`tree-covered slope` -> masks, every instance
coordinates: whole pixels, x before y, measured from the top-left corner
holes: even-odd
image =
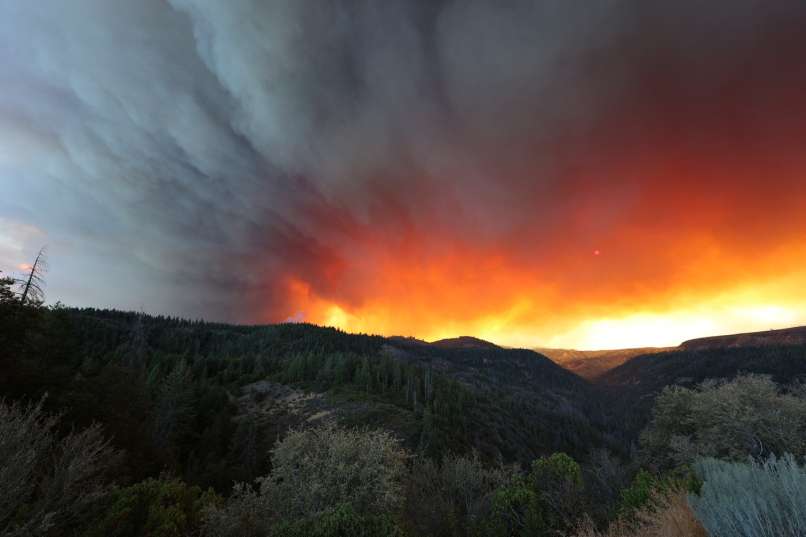
[[[66,422],[86,425],[97,420],[113,435],[117,446],[126,450],[133,480],[168,469],[191,482],[226,489],[234,479],[248,479],[264,471],[255,454],[264,451],[290,427],[305,427],[325,416],[342,424],[390,428],[411,449],[437,459],[449,453],[479,452],[484,459],[525,462],[555,451],[565,451],[583,458],[592,447],[612,445],[597,409],[596,393],[588,383],[533,351],[492,348],[443,348],[301,324],[237,326],[98,309],[39,308],[19,331],[14,353],[3,357],[2,393],[14,399],[39,399],[47,394],[46,408],[66,414]],[[254,386],[278,386],[265,391]]]
[[[732,379],[743,373],[751,373],[771,376],[777,383],[786,384],[806,379],[806,345],[790,345],[737,346],[712,348],[682,349],[639,356],[631,359],[601,376],[597,382],[609,395],[614,413],[621,416],[628,431],[637,432],[646,424],[655,397],[665,386],[676,385],[690,387],[709,379]]]

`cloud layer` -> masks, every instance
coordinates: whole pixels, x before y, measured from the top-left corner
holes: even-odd
[[[587,321],[638,311],[668,312],[697,297],[709,302],[734,289],[774,284],[780,277],[800,282],[806,221],[806,124],[805,9],[800,1],[600,2],[595,7],[545,1],[373,1],[143,0],[137,2],[0,0],[0,188],[0,214],[7,236],[26,226],[46,231],[52,252],[51,292],[63,300],[247,322],[302,318],[357,329],[428,336],[473,331],[517,343],[572,332]],[[6,265],[22,262],[3,252]]]

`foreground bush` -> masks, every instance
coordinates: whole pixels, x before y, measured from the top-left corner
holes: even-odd
[[[410,476],[405,513],[406,525],[410,534],[419,536],[534,537],[557,535],[570,528],[583,511],[583,485],[581,468],[570,456],[559,453],[533,461],[529,474],[522,475],[513,467],[486,467],[475,457],[445,457],[440,465],[428,459],[415,461]]]
[[[84,537],[179,537],[198,534],[204,509],[215,504],[217,497],[213,492],[204,492],[198,487],[188,485],[178,479],[170,480],[149,479],[143,482],[113,491],[109,504],[105,506],[103,514],[84,535]]]
[[[621,500],[618,510],[619,519],[628,520],[633,518],[636,513],[653,509],[657,500],[665,501],[668,496],[680,491],[695,492],[699,493],[701,485],[700,479],[688,468],[681,468],[674,472],[659,476],[654,475],[643,469],[638,472],[629,486],[621,490]]]
[[[584,510],[582,471],[578,463],[571,457],[563,453],[556,453],[548,457],[542,457],[532,462],[530,473],[497,490],[494,495],[491,515],[485,525],[483,535],[491,537],[539,537],[565,534],[574,524]]]
[[[488,518],[492,508],[494,494],[515,479],[515,470],[498,467],[485,467],[476,455],[470,457],[446,456],[439,464],[430,459],[419,459],[414,462],[411,470],[406,497],[405,516],[407,528],[412,535],[462,536],[479,532],[479,528]]]
[[[648,461],[661,468],[673,468],[682,464],[689,464],[698,458],[709,457],[742,461],[749,456],[766,458],[770,454],[782,455],[787,452],[799,456],[806,455],[806,399],[794,393],[783,393],[769,377],[748,375],[723,383],[705,382],[693,390],[679,387],[667,387],[656,400],[652,421],[642,435],[641,444]]]
[[[702,460],[695,465],[695,469],[704,482],[700,495],[691,495],[689,499],[695,512],[712,537],[794,537],[806,535],[806,469],[799,467],[792,455],[786,455],[781,458],[771,457],[763,462],[736,463],[709,459]]]
[[[207,514],[204,531],[206,535],[217,537],[259,537],[267,535],[311,535],[325,537],[345,535],[372,536],[395,535],[395,521],[403,502],[403,480],[406,456],[398,441],[386,432],[337,428],[330,425],[302,431],[291,431],[272,451],[272,473],[259,480],[258,491],[245,484],[237,485],[232,496],[225,506],[211,508]]]
[[[274,508],[288,517],[302,518],[322,514],[342,504],[348,504],[359,514],[396,513],[403,502],[403,480],[406,456],[398,441],[387,432],[340,428],[326,426],[307,430],[290,432],[272,451],[272,473],[262,481],[262,489],[271,499]]]
[[[81,523],[89,517],[93,509],[109,491],[103,480],[104,476],[119,460],[118,455],[103,438],[99,426],[94,426],[59,438],[55,431],[60,418],[43,413],[41,403],[34,405],[0,402],[0,534],[4,537],[18,536],[31,537],[49,534],[56,529],[64,531]]]

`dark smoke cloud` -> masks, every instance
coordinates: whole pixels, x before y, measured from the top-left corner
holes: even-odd
[[[403,264],[457,248],[486,249],[505,244],[512,263],[544,267],[570,234],[581,241],[624,223],[626,213],[647,190],[645,182],[618,167],[633,154],[640,161],[653,144],[721,153],[762,143],[791,145],[802,129],[804,77],[806,7],[802,2],[746,0],[704,2],[403,1],[109,0],[0,0],[0,215],[8,245],[0,262],[14,263],[34,239],[15,230],[24,225],[44,231],[52,247],[52,294],[72,303],[106,304],[231,320],[276,320],[299,314],[289,307],[285,284],[289,274],[308,283],[317,293],[350,305],[362,303],[362,286],[381,259],[399,253]],[[763,133],[770,142],[735,140],[735,128]],[[725,181],[744,187],[756,176]],[[698,226],[684,219],[673,226]],[[648,186],[664,190],[661,179]]]

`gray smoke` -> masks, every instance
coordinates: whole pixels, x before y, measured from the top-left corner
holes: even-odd
[[[562,184],[569,146],[585,154],[598,127],[636,106],[661,110],[645,81],[659,60],[668,65],[680,93],[707,98],[741,67],[742,55],[763,48],[771,27],[805,19],[799,2],[641,2],[467,1],[165,0],[0,0],[0,226],[0,263],[15,264],[43,241],[51,245],[51,296],[71,303],[108,305],[235,320],[283,317],[284,296],[275,283],[286,273],[300,274],[323,294],[345,294],[343,279],[333,278],[322,266],[346,268],[380,240],[393,245],[406,234],[439,229],[441,239],[472,234],[479,242],[503,240],[518,227],[531,226],[538,244],[563,224]]]

